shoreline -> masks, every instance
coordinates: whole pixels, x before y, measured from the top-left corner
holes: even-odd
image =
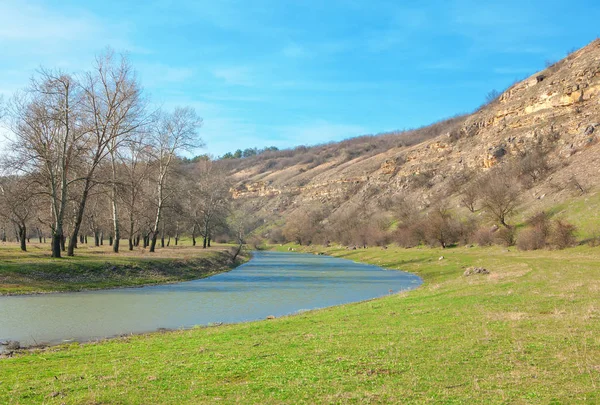
[[[229,254],[226,250],[195,251],[191,249],[182,248],[177,251],[167,251],[162,253],[172,255],[151,257],[139,255],[111,255],[94,257],[82,255],[71,261],[66,260],[55,262],[45,258],[41,261],[29,262],[24,260],[34,260],[25,255],[19,257],[24,263],[17,261],[3,263],[0,257],[0,297],[31,296],[47,294],[55,294],[128,288],[139,288],[158,285],[165,285],[205,278],[229,271],[248,261],[252,257],[249,253],[239,256],[235,262],[231,262]],[[173,254],[183,252],[190,256],[180,257]],[[5,268],[12,265],[14,270]]]

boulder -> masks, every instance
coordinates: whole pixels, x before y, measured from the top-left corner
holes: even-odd
[[[490,272],[486,269],[482,267],[468,267],[463,274],[465,276],[469,276],[477,274],[490,274]]]

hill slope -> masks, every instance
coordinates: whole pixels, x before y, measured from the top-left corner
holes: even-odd
[[[521,189],[521,211],[531,212],[556,206],[596,187],[600,181],[600,146],[596,143],[600,132],[600,40],[596,40],[557,63],[510,87],[494,101],[467,116],[460,116],[416,130],[353,139],[339,143],[263,154],[256,157],[223,162],[237,182],[233,196],[269,222],[289,215],[300,207],[315,205],[326,208],[325,218],[346,206],[368,205],[371,210],[386,211],[396,198],[411,198],[422,209],[444,200],[458,209],[460,192],[470,181],[493,167],[524,158],[533,150],[542,149],[549,167],[545,174]]]

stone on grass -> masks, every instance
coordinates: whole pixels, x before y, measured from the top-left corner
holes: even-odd
[[[465,276],[469,276],[477,274],[490,274],[488,270],[482,267],[468,267],[463,274]]]

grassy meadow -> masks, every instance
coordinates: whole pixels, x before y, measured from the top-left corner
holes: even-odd
[[[96,247],[88,245],[82,245],[76,250],[74,258],[65,256],[60,259],[51,259],[49,245],[34,243],[28,245],[28,252],[21,252],[17,243],[1,243],[0,248],[0,295],[76,291],[80,290],[138,286],[165,283],[195,279],[208,276],[232,268],[227,251],[228,246],[222,245],[207,249],[183,245],[157,249],[156,253],[149,253],[146,249],[136,248],[129,252],[126,245],[122,244],[120,253],[114,254],[111,247],[107,245]]]
[[[394,293],[378,299],[319,310],[272,320],[125,337],[98,343],[74,344],[15,354],[0,360],[0,403],[93,404],[305,403],[512,404],[535,404],[600,403],[600,248],[579,247],[562,251],[520,252],[499,247],[481,248],[425,249],[375,248],[351,250],[340,248],[295,248],[299,250],[317,251],[340,257],[413,272],[423,277],[425,284],[412,292]],[[463,277],[465,266],[484,266],[491,274]]]

